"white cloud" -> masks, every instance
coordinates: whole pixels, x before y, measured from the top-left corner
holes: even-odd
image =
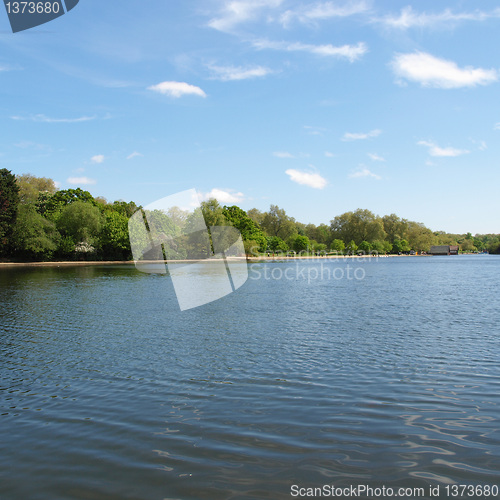
[[[263,11],[279,7],[284,0],[230,0],[225,2],[220,16],[212,19],[207,25],[219,31],[230,32],[237,26],[245,22],[254,21],[259,19]]]
[[[420,13],[413,11],[411,6],[404,7],[398,16],[390,15],[374,20],[374,21],[389,27],[403,30],[415,27],[421,28],[430,27],[441,25],[448,27],[453,23],[464,21],[484,21],[490,18],[496,18],[500,17],[500,9],[496,9],[491,12],[485,12],[477,10],[473,12],[469,12],[455,13],[449,9],[447,9],[439,13]]]
[[[271,69],[260,66],[252,67],[240,67],[226,66],[208,65],[209,68],[214,74],[213,78],[222,81],[233,81],[250,79],[263,77],[273,72]]]
[[[11,119],[21,121],[27,120],[36,122],[49,123],[76,123],[89,121],[93,120],[97,118],[96,116],[84,116],[76,118],[54,118],[48,117],[42,114],[38,114],[36,115],[32,115],[28,117],[15,116],[11,116]]]
[[[377,180],[381,180],[381,176],[378,175],[370,171],[367,167],[363,166],[360,166],[359,169],[353,172],[348,176],[351,178],[367,178],[365,177],[373,178]]]
[[[179,98],[185,95],[195,95],[203,97],[207,97],[205,93],[201,88],[184,82],[169,81],[165,81],[155,85],[148,87],[148,91],[149,90],[163,94],[169,95],[170,97]]]
[[[397,54],[394,58],[391,64],[394,72],[400,78],[420,83],[423,87],[431,87],[447,89],[466,87],[472,87],[478,85],[486,85],[498,81],[498,71],[491,69],[473,68],[471,67],[459,68],[455,62],[442,59],[433,56],[427,53],[419,52],[407,54]]]
[[[105,159],[104,155],[96,155],[92,157],[91,157],[90,161],[93,163],[99,164],[103,163]]]
[[[208,193],[203,194],[202,197],[205,201],[211,198],[214,198],[221,203],[238,203],[242,202],[245,198],[244,194],[240,192],[235,192],[232,190],[225,190],[214,188]]]
[[[378,129],[375,129],[367,133],[348,133],[350,132],[345,133],[341,140],[344,141],[364,140],[370,138],[376,137],[381,134],[382,131]]]
[[[306,44],[298,42],[291,43],[289,42],[276,42],[262,39],[252,41],[254,47],[258,49],[268,49],[295,52],[306,52],[317,55],[328,57],[345,58],[352,62],[358,59],[368,51],[367,46],[362,42],[355,45],[334,46],[330,44],[324,45],[318,45]]]
[[[96,184],[97,181],[93,179],[86,177],[71,177],[67,179],[67,183],[74,185],[92,185]]]
[[[368,153],[368,156],[374,161],[378,161],[385,162],[386,160],[384,158],[377,154],[373,153]]]
[[[302,23],[309,24],[319,21],[339,17],[346,17],[365,12],[369,10],[368,3],[362,0],[357,2],[352,1],[343,5],[338,5],[332,2],[319,2],[312,6],[303,7],[296,10],[288,10],[283,13],[280,19],[285,28],[295,19]]]
[[[295,158],[295,156],[288,152],[276,151],[277,152],[273,152],[273,156],[274,156],[278,158],[286,158],[291,159]]]
[[[420,141],[416,143],[422,146],[429,147],[429,155],[436,157],[457,157],[469,153],[468,150],[459,149],[451,147],[442,148],[438,146],[434,143],[430,141]]]
[[[129,160],[130,160],[136,157],[140,157],[143,156],[142,154],[136,151],[134,151],[134,152],[129,155],[128,155],[126,159]]]
[[[494,125],[494,130],[500,130],[500,122],[499,122]]]
[[[324,155],[326,156],[324,157],[328,157],[330,158],[335,156],[334,154],[328,151],[325,151]]]
[[[323,189],[327,184],[327,180],[317,173],[311,173],[300,171],[293,169],[288,169],[285,173],[289,176],[292,181],[302,185],[305,185],[317,189]]]

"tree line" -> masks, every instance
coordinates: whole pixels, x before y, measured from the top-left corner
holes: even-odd
[[[25,174],[17,176],[5,168],[0,170],[0,259],[26,261],[69,260],[128,260],[132,258],[129,236],[129,220],[141,207],[132,201],[108,201],[80,188],[59,190],[52,179]],[[500,235],[451,234],[440,231],[434,232],[421,223],[407,220],[392,214],[381,217],[365,209],[347,212],[333,218],[329,224],[304,224],[287,215],[285,210],[273,204],[266,213],[254,208],[246,212],[237,206],[222,206],[215,198],[201,203],[202,215],[208,227],[219,226],[233,226],[241,233],[247,254],[256,256],[260,254],[293,252],[323,255],[333,252],[337,254],[377,253],[382,254],[427,253],[432,245],[458,245],[463,252],[481,252],[500,253]],[[157,213],[154,219],[164,233],[176,237],[193,221],[192,215],[174,206],[167,214]],[[187,248],[195,255],[208,255],[213,248],[209,240],[204,242],[193,240]]]

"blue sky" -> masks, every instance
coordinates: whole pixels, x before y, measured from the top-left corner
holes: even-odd
[[[61,188],[80,187],[109,200],[133,200],[144,205],[166,196],[194,187],[205,196],[215,195],[222,203],[266,210],[275,203],[301,222],[326,223],[343,212],[365,207],[380,215],[392,213],[427,224],[431,229],[452,232],[499,233],[498,196],[500,181],[500,8],[495,1],[381,1],[207,0],[201,1],[81,0],[75,9],[50,23],[12,35],[5,12],[0,12],[0,168],[54,178]]]

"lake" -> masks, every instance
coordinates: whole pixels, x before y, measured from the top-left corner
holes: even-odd
[[[367,485],[372,488],[438,488],[441,497],[453,483],[500,487],[500,256],[464,256],[270,262],[249,264],[249,280],[233,293],[217,301],[180,312],[170,276],[142,274],[130,266],[65,267],[0,269],[0,499],[277,499],[304,496],[310,487]]]

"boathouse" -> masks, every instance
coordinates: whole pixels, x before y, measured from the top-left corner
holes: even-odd
[[[429,254],[433,255],[458,255],[459,251],[459,246],[455,245],[437,245],[435,246],[431,246]]]

